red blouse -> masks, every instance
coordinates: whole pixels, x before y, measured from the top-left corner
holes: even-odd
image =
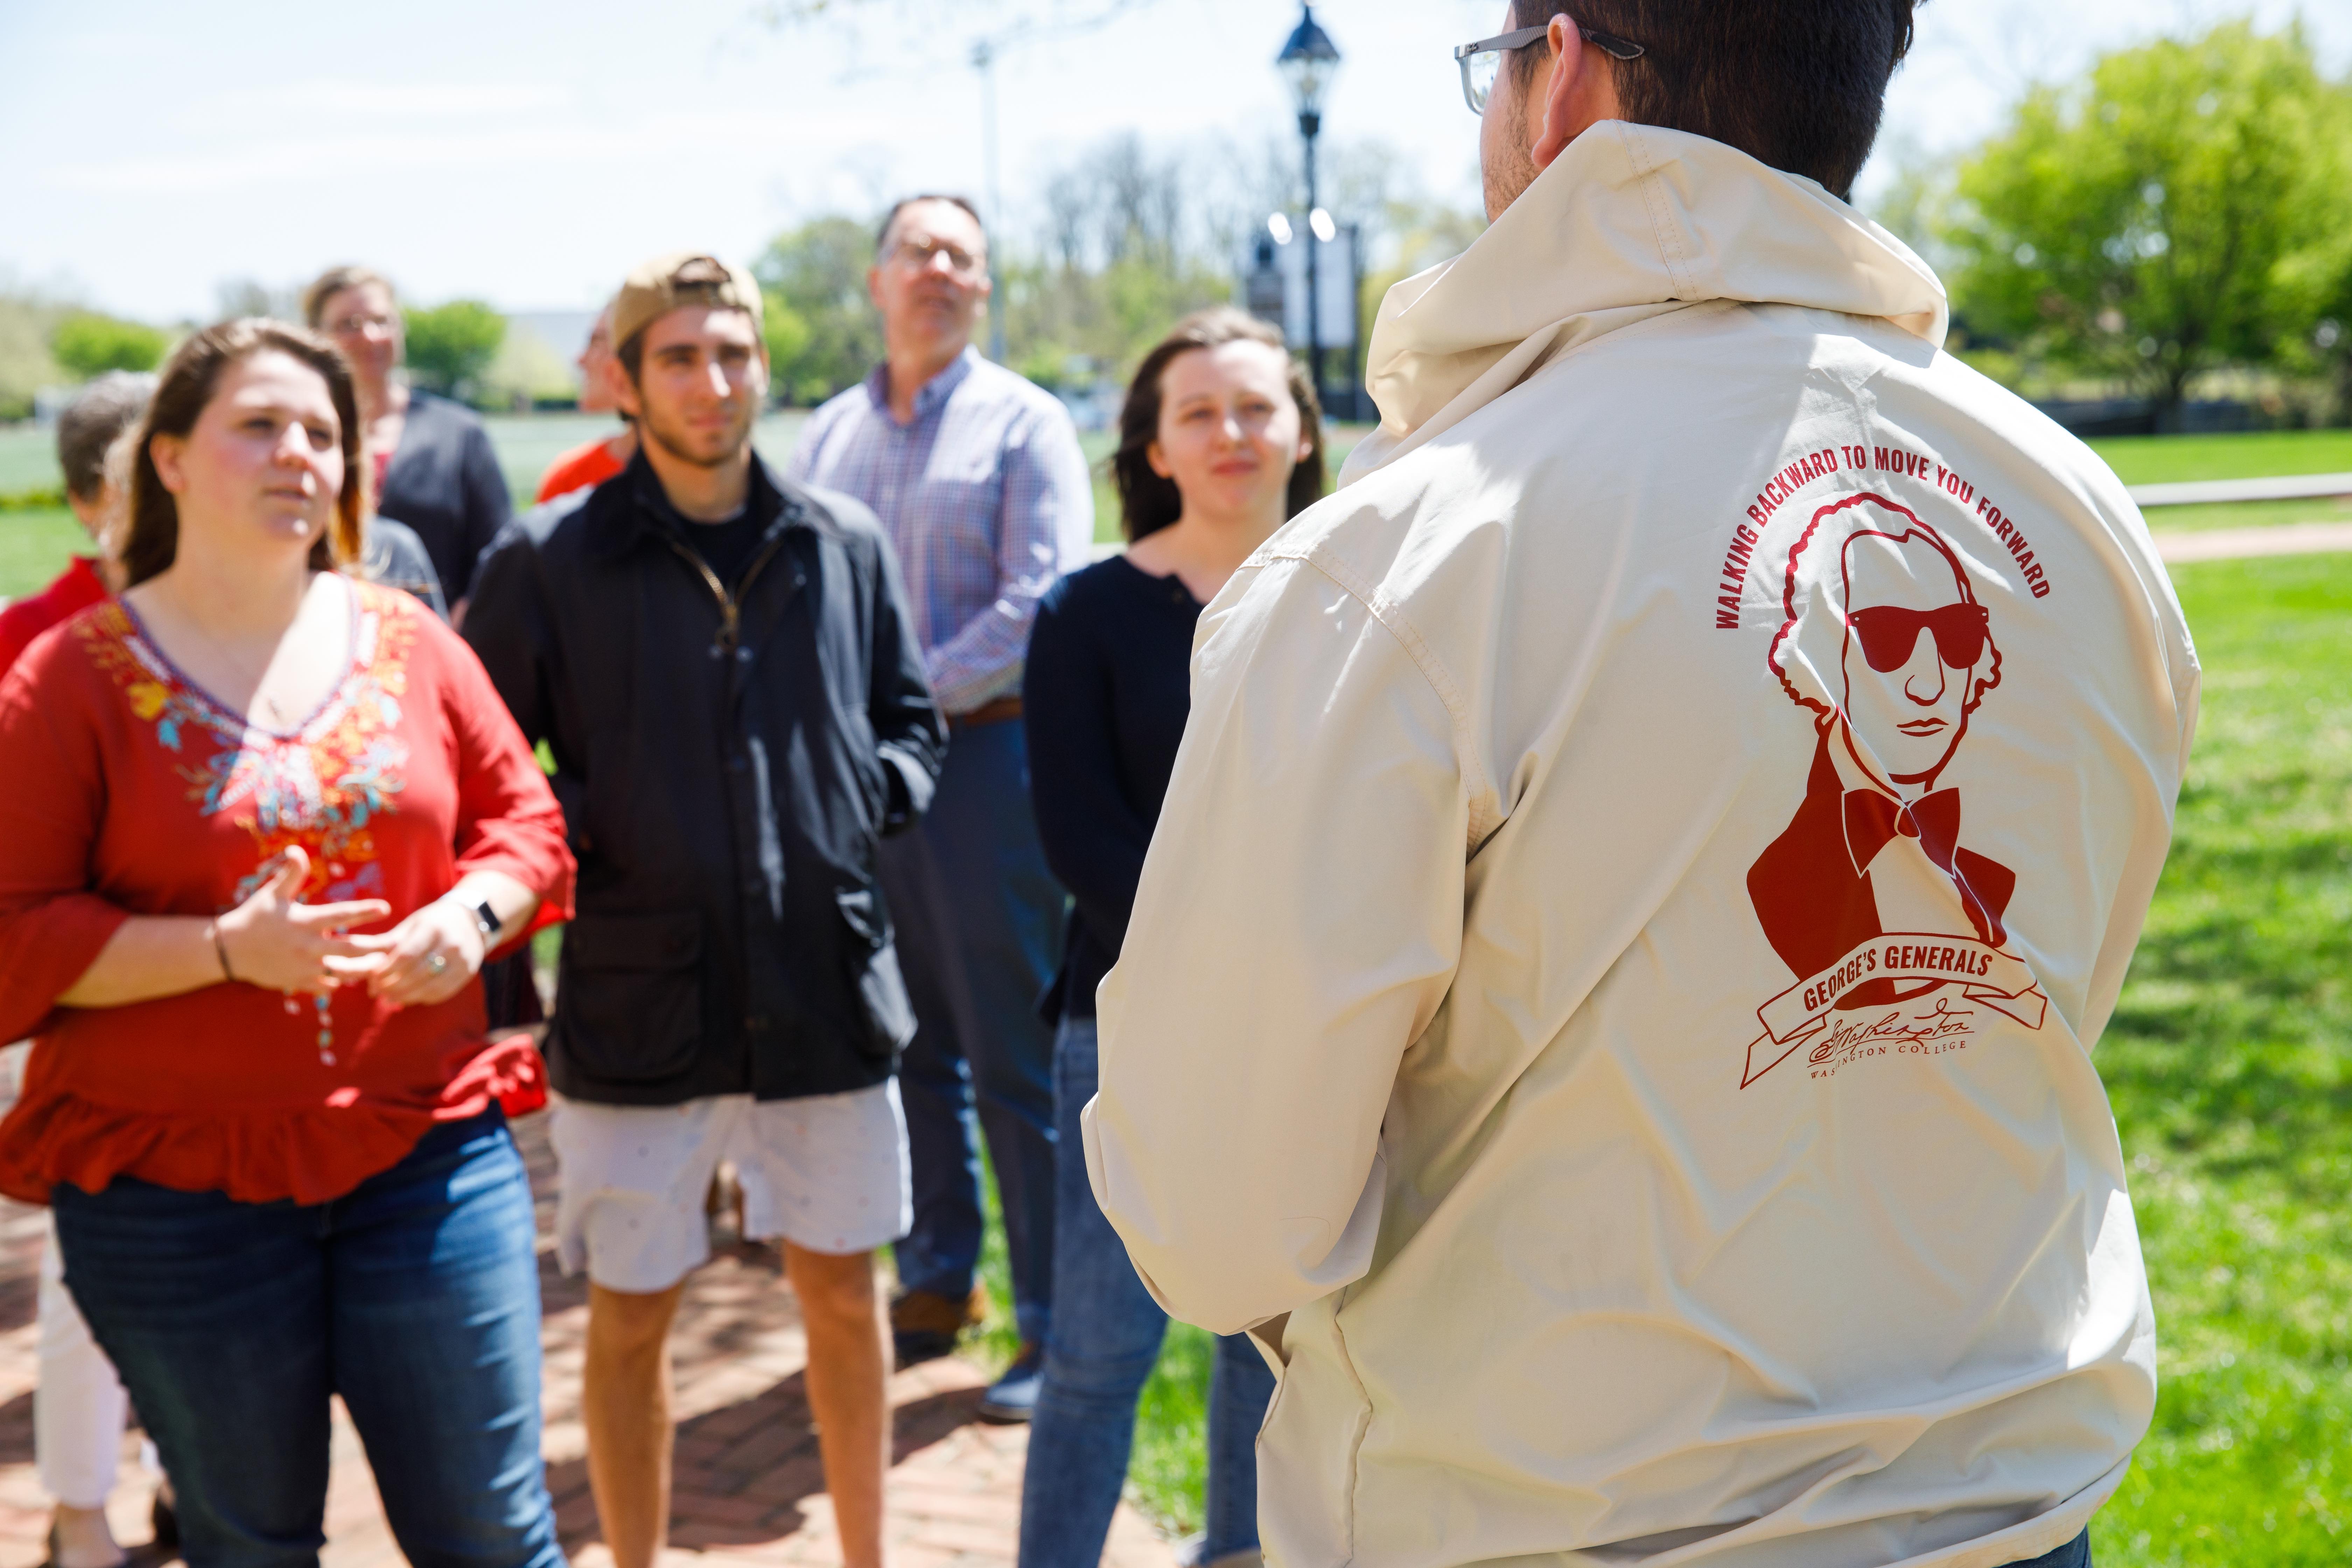
[[[570,919],[573,869],[560,810],[540,768],[472,651],[409,595],[345,579],[353,599],[348,676],[297,731],[268,731],[217,703],[169,663],[124,603],[97,605],[35,642],[0,686],[0,1040],[35,1037],[20,1100],[0,1126],[0,1193],[38,1203],[58,1181],[95,1193],[123,1173],[183,1191],[222,1191],[241,1201],[325,1202],[398,1162],[436,1121],[466,1118],[536,1078],[539,1063],[526,1037],[487,1043],[479,984],[435,1006],[398,1007],[346,986],[324,1007],[240,982],[118,1007],[56,1005],[129,914],[215,915],[248,897],[286,846],[301,845],[312,865],[305,902],[382,897],[394,908],[383,931],[476,868],[506,872],[541,898],[531,929]]]

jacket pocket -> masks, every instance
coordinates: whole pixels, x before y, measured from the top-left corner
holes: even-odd
[[[615,1082],[648,1082],[675,1078],[693,1066],[702,1036],[701,996],[702,916],[690,910],[652,914],[582,914],[566,933],[562,992],[558,1011],[560,1035],[572,1066],[583,1074]]]
[[[877,893],[872,888],[841,889],[835,895],[846,931],[845,951],[866,1028],[856,1044],[863,1054],[876,1059],[887,1059],[901,1052],[912,1039],[916,1026],[910,1001],[891,938],[890,927]]]

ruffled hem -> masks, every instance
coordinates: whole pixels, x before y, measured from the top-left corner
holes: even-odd
[[[65,1183],[96,1194],[122,1174],[181,1192],[220,1192],[241,1203],[289,1201],[306,1205],[332,1201],[401,1161],[435,1125],[480,1114],[493,1103],[526,1109],[544,1100],[545,1070],[530,1038],[516,1035],[493,1042],[453,1079],[437,1102],[416,1107],[366,1100],[346,1089],[323,1105],[192,1110],[175,1114],[117,1108],[64,1093],[21,1100],[0,1124],[0,1194],[27,1204],[47,1205],[51,1187]]]

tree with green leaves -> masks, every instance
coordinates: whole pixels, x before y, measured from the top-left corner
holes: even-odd
[[[2242,20],[2220,26],[2196,39],[2160,41],[2105,56],[2080,82],[2031,91],[2009,129],[1964,162],[1942,237],[1959,259],[1952,282],[1957,314],[1973,334],[2002,336],[2054,366],[2123,383],[2155,402],[2160,428],[2177,427],[2179,408],[2197,375],[2224,365],[2265,365],[2314,321],[2321,272],[2310,262],[2352,223],[2351,155],[2341,93],[2323,79],[2300,26],[2264,36]]]
[[[424,389],[459,398],[474,390],[498,354],[508,331],[505,318],[490,306],[478,300],[458,300],[431,308],[409,308],[404,311],[407,366],[415,383]]]
[[[151,372],[161,363],[170,345],[170,337],[161,330],[140,323],[88,311],[76,311],[65,317],[53,331],[49,345],[52,357],[61,368],[79,381],[112,371]]]
[[[862,380],[883,357],[882,330],[867,292],[866,275],[873,259],[873,235],[867,224],[841,216],[815,219],[776,237],[752,265],[762,289],[772,380],[777,395],[790,403],[813,404]]]

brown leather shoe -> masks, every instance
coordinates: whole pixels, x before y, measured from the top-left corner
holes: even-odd
[[[990,1305],[985,1288],[976,1283],[963,1300],[929,1290],[910,1289],[900,1293],[891,1303],[889,1313],[897,1363],[902,1367],[950,1354],[961,1331],[984,1321]]]

